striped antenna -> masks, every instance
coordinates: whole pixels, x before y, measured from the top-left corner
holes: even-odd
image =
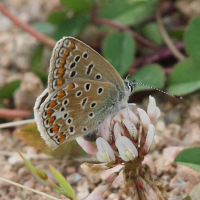
[[[143,83],[137,82],[135,80],[131,83],[129,84],[134,87],[136,86],[134,85],[140,85],[145,86],[158,91],[170,96],[180,99],[184,99],[180,96],[171,94],[172,93],[168,93],[159,89],[149,85]]]

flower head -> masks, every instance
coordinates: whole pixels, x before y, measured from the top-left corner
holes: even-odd
[[[119,174],[123,174],[124,192],[133,198],[146,200],[148,196],[148,191],[153,191],[156,197],[160,198],[162,195],[166,197],[166,192],[159,182],[152,174],[148,165],[142,163],[146,155],[155,143],[154,139],[155,131],[155,126],[160,115],[160,111],[156,104],[155,99],[150,96],[147,112],[140,108],[135,109],[135,105],[125,108],[113,117],[110,116],[104,120],[100,128],[102,137],[97,138],[96,143],[97,149],[96,155],[101,164],[86,164],[81,167],[86,171],[90,171],[99,172],[103,170],[110,169],[117,166],[121,166],[118,171],[110,174],[103,183],[101,187],[100,185],[90,196],[94,197],[94,195],[98,194],[100,200],[103,193],[113,182]],[[93,149],[93,146],[84,149]]]

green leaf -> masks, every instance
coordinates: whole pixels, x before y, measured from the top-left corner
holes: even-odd
[[[170,31],[169,33],[170,37],[176,38],[180,40],[182,40],[184,36],[185,27],[177,27],[171,30]]]
[[[48,22],[52,24],[57,25],[59,24],[67,18],[67,12],[66,11],[60,12],[62,11],[56,11],[58,12],[54,12],[52,13],[48,16],[47,21]]]
[[[190,92],[192,92],[200,88],[200,64],[197,65],[191,58],[188,58],[184,60],[175,65],[168,78],[167,91],[173,94],[180,95],[186,94]]]
[[[21,84],[21,80],[17,80],[10,82],[3,86],[0,90],[0,98],[7,98],[11,97],[16,89],[19,88],[20,84]]]
[[[77,15],[70,19],[68,19],[64,21],[60,24],[55,32],[54,39],[58,40],[65,36],[70,36],[77,37],[77,36],[85,25],[89,22],[89,16],[87,15]]]
[[[184,165],[200,172],[200,147],[196,147],[194,148],[186,149],[180,152],[176,157],[174,161],[175,162],[179,163],[180,164]]]
[[[33,27],[35,29],[40,32],[44,34],[52,35],[56,29],[56,25],[55,27],[54,25],[44,21],[43,22],[39,22],[34,24]]]
[[[153,13],[153,12],[156,8],[156,3],[157,5],[158,0],[149,0],[145,1],[131,0],[110,0],[102,6],[103,7],[99,10],[98,17],[102,18],[111,19],[119,22],[125,25],[136,25],[142,22]]]
[[[163,39],[158,26],[156,23],[149,23],[143,27],[142,28],[142,33],[145,37],[146,38],[151,41],[157,44],[158,45],[162,45],[163,43]]]
[[[32,173],[38,178],[41,180],[45,181],[49,178],[48,177],[45,172],[46,171],[39,169],[41,170],[36,169],[23,155],[19,152],[18,152],[20,156],[23,160],[24,162]]]
[[[140,82],[145,84],[150,85],[157,88],[162,88],[164,85],[165,76],[163,70],[161,66],[157,64],[149,64],[144,66],[138,70],[128,79],[131,81],[136,80],[136,82]],[[145,87],[147,86],[137,85],[135,91],[151,90],[151,88]]]
[[[74,11],[76,13],[82,13],[87,11],[91,9],[94,4],[94,1],[92,0],[61,0],[61,2],[64,6],[70,10]]]
[[[196,17],[190,22],[185,33],[185,46],[187,51],[192,58],[192,59],[198,63],[200,63],[200,36],[199,38],[200,32],[200,17]]]
[[[77,144],[76,140],[71,141],[60,146],[55,150],[54,151],[49,148],[45,143],[45,142],[41,137],[36,125],[36,123],[32,123],[34,124],[30,124],[23,127],[21,129],[14,132],[15,136],[29,145],[32,146],[38,150],[45,153],[46,154],[51,155],[57,158],[63,158],[63,157],[68,155],[81,156],[86,155],[86,154],[81,147]]]
[[[42,44],[35,46],[32,51],[31,58],[31,68],[34,69],[38,69],[36,68],[41,69],[43,64],[42,62],[43,60],[43,55],[44,45]]]
[[[109,62],[114,66],[121,76],[125,75],[127,71],[134,59],[135,49],[135,43],[131,34],[128,32],[120,33],[122,32],[113,32],[106,37],[103,43],[102,49],[103,55],[108,61]]]
[[[60,172],[56,170],[53,166],[50,165],[49,167],[51,171],[54,176],[54,177],[57,181],[61,187],[65,192],[65,195],[71,199],[76,199],[75,195],[71,186],[62,175],[61,173],[60,175]]]
[[[183,199],[185,200],[193,200],[188,196]]]

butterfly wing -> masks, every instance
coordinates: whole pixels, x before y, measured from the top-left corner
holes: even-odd
[[[117,108],[118,104],[121,100],[121,96],[119,94],[117,90],[111,83],[107,82],[101,82],[90,80],[73,80],[73,82],[67,84],[62,86],[50,93],[47,88],[40,96],[37,100],[34,108],[34,112],[37,125],[42,137],[46,142],[48,146],[54,149],[61,144],[65,142],[73,139],[78,136],[87,134],[94,130],[99,124],[101,124],[108,115],[118,110],[120,108]]]
[[[87,45],[76,39],[71,37],[66,37],[58,41],[53,51],[52,57],[50,63],[50,68],[48,80],[48,88],[49,92],[53,92],[58,88],[70,82],[75,79],[88,79],[103,82],[109,82],[113,84],[117,88],[119,92],[125,92],[125,86],[123,80],[113,66],[105,60],[102,56]]]

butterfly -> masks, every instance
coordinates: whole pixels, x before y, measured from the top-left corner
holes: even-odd
[[[131,84],[127,79],[123,80],[114,67],[97,52],[87,45],[80,41],[72,37],[65,37],[58,41],[54,48],[50,62],[50,66],[48,80],[48,86],[37,99],[34,108],[34,115],[38,129],[42,137],[48,146],[54,149],[64,143],[64,142],[72,140],[77,137],[87,135],[98,129],[107,116],[116,114],[119,111],[127,106],[129,97],[134,89],[134,84]]]

